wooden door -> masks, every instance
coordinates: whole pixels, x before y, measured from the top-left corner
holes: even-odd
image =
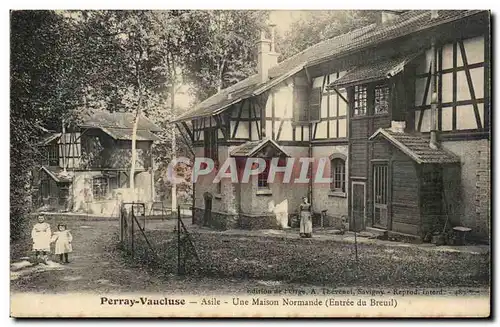
[[[387,164],[377,164],[373,166],[373,202],[374,206],[373,211],[373,226],[378,228],[387,229],[388,225],[388,181],[388,174],[389,172]]]
[[[203,222],[203,226],[209,226],[209,225],[211,221],[212,201],[212,194],[205,192],[204,195],[205,206]]]
[[[352,219],[351,220],[352,226],[348,229],[358,231],[364,229],[364,224],[366,213],[366,193],[365,182],[353,181],[351,187],[351,196],[352,202],[351,211],[352,209],[351,215]]]

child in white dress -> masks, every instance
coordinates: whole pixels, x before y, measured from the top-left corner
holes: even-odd
[[[33,250],[35,253],[36,260],[38,264],[40,259],[40,255],[43,262],[47,263],[47,256],[50,251],[51,235],[51,229],[49,224],[45,222],[45,217],[42,215],[38,215],[38,223],[35,224],[32,230],[31,235],[33,242]]]
[[[51,242],[55,242],[55,254],[58,255],[61,263],[69,263],[68,256],[69,253],[72,252],[72,247],[71,243],[73,238],[69,230],[67,230],[65,224],[58,224],[58,231],[54,233],[52,237]]]

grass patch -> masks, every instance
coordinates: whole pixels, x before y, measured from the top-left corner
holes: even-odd
[[[192,259],[187,260],[187,274],[200,274],[204,276],[274,280],[298,283],[308,283],[341,286],[366,285],[374,286],[437,287],[484,286],[489,284],[490,271],[489,254],[476,254],[452,252],[428,251],[413,247],[389,247],[381,245],[358,244],[358,262],[356,262],[354,245],[331,241],[314,241],[303,239],[291,239],[264,237],[241,236],[206,233],[192,233],[198,255],[201,261],[201,266],[197,268]],[[134,261],[151,269],[164,273],[177,273],[177,235],[171,231],[150,230],[146,233],[156,252],[159,260],[152,254],[142,236],[137,232],[135,239]]]

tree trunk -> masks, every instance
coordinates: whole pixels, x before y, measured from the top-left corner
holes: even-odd
[[[171,109],[173,114],[175,108],[175,104],[176,82],[176,76],[177,78],[176,69],[175,63],[172,57],[172,64],[171,62],[172,72],[173,72],[171,76],[173,76],[171,86]],[[174,181],[172,181],[171,195],[172,207],[172,212],[175,212],[177,206],[177,202],[176,185]],[[172,127],[172,156],[171,160],[175,160],[176,156],[176,138],[175,129],[176,128]]]
[[[136,163],[137,154],[136,145],[137,133],[138,125],[142,110],[142,88],[139,74],[137,74],[137,79],[139,90],[138,106],[137,106],[136,110],[134,123],[132,132],[131,157],[131,161],[129,181],[129,186],[131,190],[135,189],[134,179]]]

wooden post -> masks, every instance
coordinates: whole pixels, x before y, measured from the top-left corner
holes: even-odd
[[[177,215],[178,213],[177,222],[177,253],[177,267],[178,275],[181,275],[181,248],[180,250],[181,242],[181,234],[180,236],[181,228],[181,217],[180,206],[178,206],[177,209]]]
[[[65,122],[63,117],[62,122],[62,133],[61,137],[62,143],[62,147],[63,165],[63,171],[66,172],[66,139]]]
[[[130,220],[131,226],[131,251],[132,259],[134,256],[134,218],[133,220],[134,212],[134,204],[132,204],[131,216],[132,216]]]
[[[177,206],[176,189],[176,185],[174,181],[172,181],[171,193],[172,209],[172,213]],[[172,145],[171,143],[172,151],[172,161],[175,160],[176,156],[176,141],[175,130],[176,129],[172,128]]]
[[[357,241],[357,237],[356,220],[354,216],[353,225],[354,232],[355,248],[355,253],[356,267],[357,269],[358,260],[358,256]]]

